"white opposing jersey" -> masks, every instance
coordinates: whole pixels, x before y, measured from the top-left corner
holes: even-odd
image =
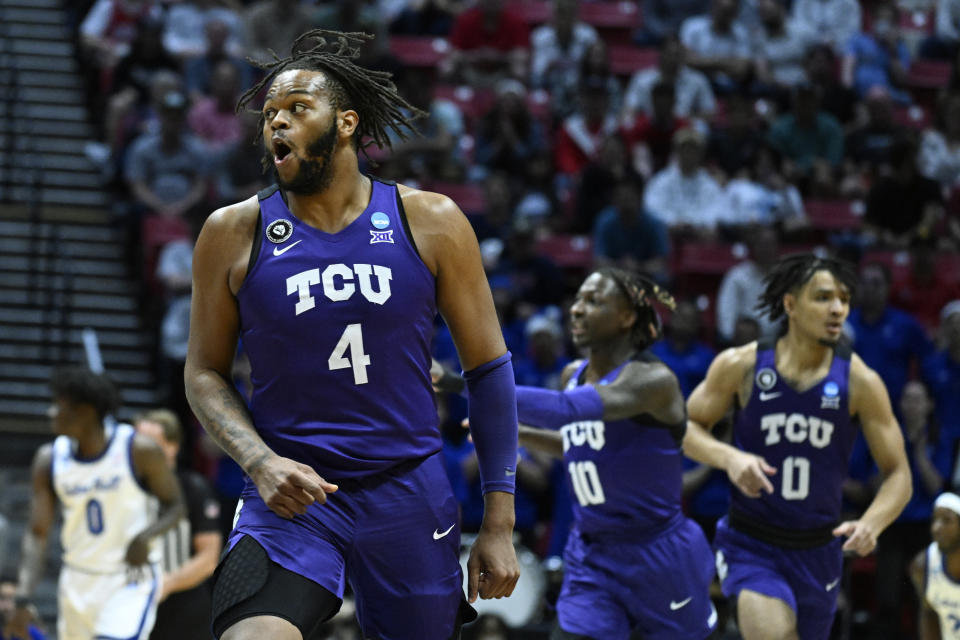
[[[54,441],[52,460],[52,484],[63,510],[63,524],[61,536],[65,564],[73,568],[99,573],[125,570],[125,554],[130,541],[157,518],[157,500],[139,484],[132,467],[132,443],[135,431],[129,424],[118,424],[108,435],[108,444],[103,453],[95,459],[81,459],[74,454],[74,441],[66,436],[60,436]],[[159,548],[151,547],[150,561],[159,562]]]
[[[938,615],[940,627],[940,637],[944,640],[960,640],[960,582],[954,581],[945,571],[942,555],[935,541],[927,548],[925,584],[924,596],[926,600]]]

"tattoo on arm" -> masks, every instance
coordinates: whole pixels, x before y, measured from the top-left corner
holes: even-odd
[[[199,395],[191,404],[204,428],[217,444],[249,474],[272,454],[256,431],[247,407],[239,393],[228,381],[218,374],[212,372],[207,378]]]

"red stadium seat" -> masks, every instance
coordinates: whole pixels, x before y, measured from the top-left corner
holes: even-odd
[[[920,105],[909,105],[911,106],[896,107],[893,114],[894,120],[899,125],[909,128],[919,130],[927,128],[930,124],[932,120],[929,110]]]
[[[913,62],[908,73],[907,84],[912,87],[924,89],[939,89],[945,87],[949,79],[951,67],[949,62],[945,62],[932,60],[924,60],[920,59]]]
[[[472,130],[472,125],[480,118],[489,111],[496,99],[496,95],[492,89],[475,89],[466,85],[436,85],[434,92],[435,97],[448,99],[459,107],[468,122],[468,129]]]
[[[510,9],[524,19],[531,26],[539,25],[549,21],[552,14],[552,7],[550,2],[545,0],[523,0],[517,2],[509,3]]]
[[[734,245],[730,244],[710,242],[688,241],[676,244],[674,252],[675,273],[690,275],[706,275],[721,276],[741,260],[734,252]]]
[[[474,184],[460,183],[433,182],[423,185],[423,189],[447,195],[467,214],[483,214],[486,209],[486,198],[482,187]]]
[[[619,75],[629,76],[638,70],[654,66],[658,63],[659,51],[655,48],[643,48],[632,45],[611,45],[609,49],[609,55],[612,72]]]
[[[390,40],[390,51],[402,64],[419,67],[435,67],[451,51],[451,46],[448,41],[442,38],[428,37],[392,36]]]
[[[588,269],[593,263],[593,250],[591,237],[587,236],[564,234],[557,234],[541,238],[536,241],[536,252],[548,257],[561,267],[567,267]]]
[[[827,231],[852,230],[859,229],[861,225],[863,204],[859,201],[839,200],[809,200],[805,205],[807,216],[813,228]]]

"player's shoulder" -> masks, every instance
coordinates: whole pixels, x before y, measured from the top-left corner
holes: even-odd
[[[851,387],[864,388],[872,388],[879,384],[881,387],[885,388],[881,378],[877,372],[866,364],[858,354],[852,352],[850,356],[850,367],[849,380]]]
[[[466,222],[465,217],[459,207],[450,197],[440,193],[418,189],[398,183],[397,188],[405,212],[411,224],[424,223],[434,226],[458,225]]]
[[[442,263],[453,264],[460,264],[464,257],[476,253],[477,240],[471,225],[456,203],[448,196],[438,193],[412,188],[398,183],[397,188],[408,223],[415,242],[425,263],[434,275],[440,272],[438,265]]]
[[[565,366],[561,372],[561,383],[563,387],[566,387],[572,377],[585,361],[582,359],[576,359]]]
[[[35,452],[32,464],[32,469],[34,473],[41,471],[45,471],[49,472],[51,468],[54,455],[54,441],[50,441],[40,446]]]
[[[216,209],[206,220],[204,226],[204,231],[209,230],[218,234],[251,234],[259,214],[260,209],[258,196],[254,195],[242,201]]]
[[[743,345],[734,347],[730,347],[722,351],[715,357],[711,366],[711,371],[720,374],[728,374],[737,373],[744,374],[752,370],[756,364],[758,349],[758,343],[754,341]]]

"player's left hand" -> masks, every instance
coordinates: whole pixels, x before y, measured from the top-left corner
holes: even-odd
[[[2,637],[9,638],[30,638],[29,627],[32,624],[38,619],[37,609],[32,603],[18,603],[14,609],[9,619],[2,628]]]
[[[131,567],[139,567],[144,565],[148,562],[149,550],[148,539],[140,533],[131,540],[126,550],[125,559],[126,563]]]
[[[861,520],[854,520],[852,521],[845,521],[835,528],[832,533],[835,537],[844,536],[847,538],[842,548],[844,552],[852,551],[861,556],[866,556],[873,552],[877,543],[877,534],[869,524]]]
[[[478,597],[485,599],[508,597],[512,594],[520,575],[520,570],[512,540],[512,530],[490,531],[482,527],[470,551],[468,562],[468,599],[472,604]]]

